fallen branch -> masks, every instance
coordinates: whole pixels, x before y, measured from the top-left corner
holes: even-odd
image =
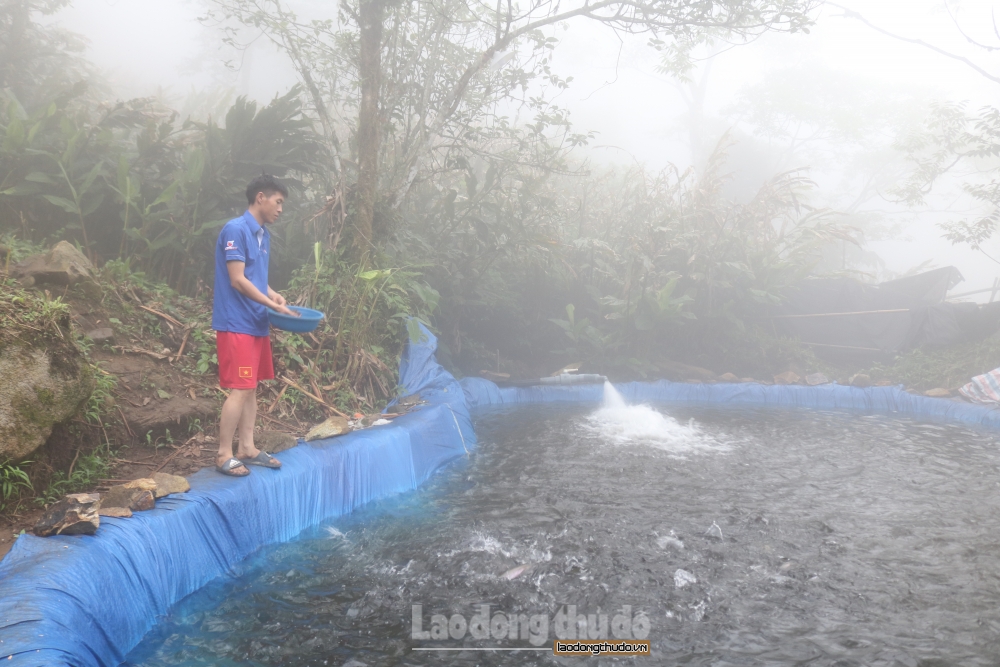
[[[184,325],[179,321],[171,316],[161,312],[140,304],[139,307],[144,310],[164,319],[169,323],[176,325],[179,327],[184,328]]]
[[[113,460],[117,463],[126,463],[136,465],[153,466],[157,464],[148,462],[142,462],[124,459],[118,458]]]
[[[115,405],[116,409],[118,410],[124,424],[130,436],[134,438],[135,435],[131,428],[123,412],[119,406]]]
[[[119,349],[124,353],[145,354],[159,360],[169,359],[167,355],[162,354],[140,348],[127,348],[123,346],[114,346]]]
[[[190,327],[185,329],[185,332],[180,346],[178,351],[173,360],[173,362],[177,362],[183,354],[184,350],[190,334],[191,330]]]
[[[347,415],[327,403],[322,399],[309,392],[293,381],[283,376],[282,375],[279,379],[286,384],[297,390],[315,401],[331,410],[338,415],[347,419],[348,415]]]
[[[289,385],[285,385],[277,395],[275,399],[267,409],[266,412],[268,414],[272,413],[276,406],[277,406],[287,390],[288,386]]]
[[[187,450],[187,447],[180,447],[172,453],[151,472],[155,473],[158,472],[169,462],[174,458],[181,452]]]

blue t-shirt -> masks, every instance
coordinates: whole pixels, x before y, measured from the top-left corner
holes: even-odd
[[[228,261],[245,261],[244,275],[266,296],[268,289],[268,265],[270,245],[270,235],[267,229],[258,223],[250,212],[246,211],[243,215],[226,223],[220,232],[215,249],[215,281],[212,326],[214,330],[262,336],[269,336],[269,322],[265,306],[249,299],[235,290],[230,283],[227,266]]]

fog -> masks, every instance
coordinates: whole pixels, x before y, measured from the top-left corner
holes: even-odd
[[[851,181],[849,159],[859,148],[825,140],[775,163],[773,145],[765,149],[746,122],[741,94],[791,72],[805,73],[815,87],[853,86],[858,98],[845,103],[878,98],[917,119],[933,100],[967,101],[971,110],[995,100],[996,84],[956,57],[967,58],[988,72],[1000,71],[1000,55],[971,44],[997,45],[987,3],[963,3],[950,13],[942,2],[871,0],[847,3],[877,27],[912,40],[922,40],[956,56],[952,58],[922,46],[884,35],[833,6],[822,6],[810,34],[766,34],[749,44],[712,46],[717,55],[705,59],[690,77],[705,88],[699,121],[702,147],[691,146],[691,86],[658,71],[659,57],[642,36],[621,38],[603,27],[581,22],[551,30],[561,43],[554,53],[554,70],[574,81],[553,100],[569,110],[576,130],[596,132],[584,158],[593,163],[638,163],[657,170],[671,163],[683,167],[696,163],[727,129],[740,143],[732,150],[735,180],[759,181],[773,168],[806,167],[818,186],[814,204],[840,210],[857,197],[861,184]],[[215,113],[237,94],[264,102],[295,84],[296,76],[287,59],[260,35],[241,34],[248,46],[242,52],[224,44],[220,27],[204,19],[206,4],[190,0],[78,0],[50,20],[86,36],[88,57],[109,80],[113,94],[121,98],[159,94],[185,114]],[[856,210],[878,220],[865,228],[867,258],[859,260],[872,279],[888,279],[919,267],[957,265],[967,279],[956,292],[990,286],[1000,267],[982,253],[942,240],[938,223],[977,211],[952,178],[938,184],[926,206],[910,209],[879,191]],[[299,13],[335,10],[316,3],[289,3]],[[895,138],[887,128],[872,127],[887,151]],[[982,249],[1000,258],[1000,245],[994,239]]]

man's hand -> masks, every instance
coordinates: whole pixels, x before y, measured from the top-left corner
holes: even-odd
[[[287,303],[286,299],[272,288],[268,287],[268,296],[276,305],[275,310],[280,313],[300,318],[301,314],[287,307]]]
[[[231,284],[236,291],[254,301],[285,315],[300,317],[300,314],[288,308],[286,300],[269,286],[267,288],[267,294],[262,293],[250,280],[245,277],[245,262],[232,260],[227,262],[227,270]]]

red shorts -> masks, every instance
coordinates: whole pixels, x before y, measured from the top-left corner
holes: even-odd
[[[274,379],[274,375],[271,346],[269,336],[256,336],[240,333],[217,331],[217,354],[219,369],[219,382],[221,387],[231,389],[252,389],[256,387],[258,380]]]

